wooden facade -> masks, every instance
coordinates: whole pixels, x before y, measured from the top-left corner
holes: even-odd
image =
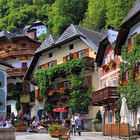
[[[115,103],[115,101],[119,99],[119,95],[117,91],[117,87],[106,87],[106,88],[99,90],[93,93],[92,98],[92,104],[95,105],[100,106],[104,105],[108,105],[110,103]]]
[[[104,124],[103,135],[108,136],[114,136],[129,137],[130,135],[130,131],[129,124],[127,123],[122,124],[116,123],[114,124]]]

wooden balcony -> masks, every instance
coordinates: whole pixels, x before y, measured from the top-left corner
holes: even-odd
[[[8,51],[2,52],[0,52],[0,59],[6,59],[12,57],[20,56],[25,55],[34,55],[35,51],[36,50],[12,50],[14,51],[10,51],[6,52]]]
[[[84,57],[85,61],[86,59],[86,64],[88,68],[94,68],[94,58],[88,57]]]
[[[100,106],[109,104],[110,103],[115,103],[115,101],[119,99],[119,95],[117,91],[117,87],[106,87],[106,88],[99,90],[93,93],[92,98],[92,104],[96,106]]]
[[[11,69],[7,70],[8,77],[13,77],[24,76],[25,72],[26,72],[27,68],[13,68],[15,69]]]

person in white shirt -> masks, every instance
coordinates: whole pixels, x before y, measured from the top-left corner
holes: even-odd
[[[72,135],[76,135],[76,127],[75,116],[73,114],[71,120],[72,131]]]

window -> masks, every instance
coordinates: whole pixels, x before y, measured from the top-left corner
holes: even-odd
[[[85,53],[83,49],[82,51],[80,51],[78,55],[79,57],[80,58],[81,58],[85,57]]]
[[[26,44],[21,44],[21,48],[22,50],[26,50],[27,49]]]
[[[114,54],[111,54],[110,59],[113,60],[114,60]]]
[[[52,53],[49,53],[49,58],[53,57],[52,56]]]
[[[108,55],[106,56],[105,57],[104,63],[107,64],[108,64],[109,60],[109,56]]]
[[[8,85],[7,92],[9,93],[14,92],[14,84],[13,83],[9,83]]]
[[[117,86],[117,78],[114,78],[110,81],[112,81],[112,86],[115,87]]]
[[[106,86],[106,82],[103,82],[102,84],[102,88],[105,88]]]
[[[73,44],[69,45],[69,50],[72,50],[73,48]]]
[[[3,72],[0,72],[0,87],[3,88],[5,84],[5,80]]]
[[[56,65],[56,61],[55,60],[48,63],[49,68],[50,67],[51,67],[55,65]]]
[[[112,111],[109,111],[108,114],[108,123],[112,123]]]
[[[65,81],[64,83],[64,87],[69,88],[70,86],[70,85],[69,81]]]
[[[27,68],[27,62],[23,62],[22,64],[22,68]]]

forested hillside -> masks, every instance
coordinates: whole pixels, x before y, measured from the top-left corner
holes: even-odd
[[[68,26],[72,23],[85,27],[92,29],[97,30],[108,25],[114,26],[116,30],[118,30],[120,24],[131,8],[136,0],[0,0],[0,29],[2,30],[6,30],[14,32],[20,32],[20,30],[24,28],[25,25],[31,24],[36,21],[39,20],[45,23],[51,33],[57,35],[63,32],[67,26]]]

